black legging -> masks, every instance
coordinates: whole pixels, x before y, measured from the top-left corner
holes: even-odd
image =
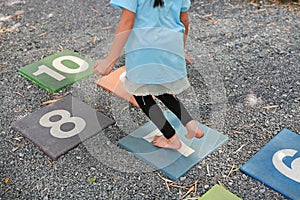
[[[143,111],[157,127],[163,134],[167,139],[171,138],[175,134],[175,130],[167,120],[164,115],[162,111],[157,104],[151,95],[146,95],[148,96],[134,96],[138,104]],[[170,94],[162,94],[164,95],[160,95],[156,96],[161,102],[179,118],[184,126],[190,121],[193,120],[192,118],[186,109],[183,105],[177,98]]]

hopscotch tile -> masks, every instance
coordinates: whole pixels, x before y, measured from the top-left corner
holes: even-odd
[[[166,110],[165,114],[167,118],[176,130],[180,139],[185,145],[188,149],[184,150],[181,152],[174,150],[159,148],[154,146],[151,141],[153,137],[157,134],[156,127],[152,122],[148,122],[119,141],[119,145],[125,149],[133,153],[138,157],[154,167],[166,175],[173,180],[177,179],[188,171],[192,167],[209,154],[215,150],[228,139],[228,137],[200,123],[200,125],[205,134],[203,138],[199,139],[188,140],[184,136],[186,133],[186,129],[172,112]],[[187,156],[183,155],[187,153]]]
[[[117,96],[124,99],[129,102],[138,107],[138,105],[133,96],[126,91],[123,85],[122,77],[123,78],[124,78],[126,71],[126,70],[125,66],[124,66],[110,73],[109,75],[105,76],[104,76],[96,82],[97,84],[98,85],[111,92]]]
[[[229,191],[225,189],[225,188],[217,184],[211,188],[211,189],[198,199],[199,200],[243,200],[237,196]]]
[[[13,123],[12,128],[18,131],[30,140],[51,158],[56,159],[63,154],[75,147],[83,141],[91,137],[107,127],[108,126],[114,123],[114,121],[97,111],[93,109],[88,105],[76,98],[68,95],[55,103],[45,107]]]
[[[21,68],[18,70],[21,75],[29,79],[35,83],[39,86],[47,90],[52,93],[58,92],[60,90],[88,76],[93,74],[93,62],[87,59],[76,53],[69,50],[65,50],[54,54],[39,61]]]
[[[284,195],[291,199],[300,199],[300,135],[291,131],[287,129],[283,129],[283,130],[276,135],[276,136],[251,158],[240,168],[243,172],[251,176]]]

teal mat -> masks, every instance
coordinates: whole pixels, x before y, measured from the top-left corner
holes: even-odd
[[[188,170],[209,154],[214,151],[222,144],[228,139],[228,137],[215,130],[212,129],[200,123],[201,128],[204,132],[204,137],[200,139],[187,140],[184,136],[186,133],[186,129],[172,112],[166,110],[165,114],[167,118],[176,130],[181,141],[187,146],[191,148],[194,152],[187,157],[183,156],[182,154],[175,150],[165,149],[156,147],[150,142],[149,142],[143,138],[151,133],[157,129],[155,125],[151,121],[145,124],[127,136],[123,138],[119,141],[119,145],[129,151],[133,153],[138,157],[154,167],[163,173],[171,179],[175,180],[186,173]]]

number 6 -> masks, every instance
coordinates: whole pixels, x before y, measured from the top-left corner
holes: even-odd
[[[86,121],[79,117],[71,117],[71,113],[65,110],[54,110],[42,116],[39,121],[39,124],[44,127],[51,127],[50,132],[51,135],[57,138],[63,139],[65,138],[69,138],[78,134],[82,131],[83,131],[86,125]],[[61,126],[66,123],[73,123],[75,126],[72,130],[66,131],[61,130]],[[54,122],[50,121],[50,118],[55,116],[61,116],[60,120]]]
[[[292,157],[297,153],[297,151],[293,149],[283,149],[279,151],[278,151],[273,155],[272,160],[274,167],[281,173],[287,177],[299,183],[300,183],[300,157],[297,158],[293,160],[291,164],[291,168],[285,165],[284,161],[283,163],[283,158],[287,156]]]

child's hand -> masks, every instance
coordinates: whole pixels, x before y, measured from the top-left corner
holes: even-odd
[[[191,57],[186,53],[185,56],[185,60],[186,60],[188,64],[192,64],[195,59]]]
[[[113,60],[113,61],[107,58],[106,59],[100,60],[96,62],[93,68],[94,72],[95,73],[99,75],[108,75],[110,73],[116,62],[116,60]]]

